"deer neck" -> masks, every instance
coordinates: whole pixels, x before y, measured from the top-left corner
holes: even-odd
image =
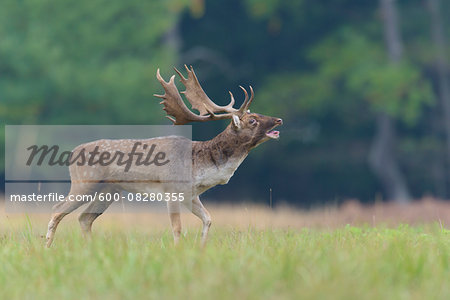
[[[214,186],[220,184],[226,184],[233,175],[235,171],[246,157],[251,148],[237,136],[229,124],[225,130],[211,140],[200,142],[193,142],[192,161],[193,159],[193,172],[195,184],[199,193],[201,193]]]

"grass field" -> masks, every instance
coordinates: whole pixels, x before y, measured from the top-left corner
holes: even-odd
[[[450,299],[450,232],[439,222],[412,226],[404,225],[386,226],[381,224],[324,226],[307,229],[302,226],[274,226],[283,215],[288,219],[295,213],[283,212],[277,216],[260,211],[256,216],[248,212],[247,223],[233,220],[230,212],[230,226],[220,217],[220,208],[211,209],[212,214],[216,213],[220,221],[211,228],[209,244],[202,250],[199,246],[200,223],[189,216],[183,216],[186,225],[181,243],[174,247],[165,214],[161,214],[148,220],[146,215],[130,216],[108,215],[94,226],[94,238],[90,243],[82,240],[75,216],[63,221],[57,233],[53,248],[43,248],[47,216],[0,215],[0,299],[51,299],[55,298],[72,299],[100,298],[107,297],[114,299],[146,298],[163,299],[371,299]],[[245,215],[241,208],[237,214]]]

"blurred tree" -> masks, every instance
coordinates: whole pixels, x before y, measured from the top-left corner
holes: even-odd
[[[188,2],[187,0],[154,1],[70,0],[66,1],[46,0],[39,1],[31,0],[18,1],[12,0],[3,0],[0,5],[0,115],[2,124],[125,124],[160,123],[163,115],[152,95],[159,87],[154,75],[158,66],[165,68],[174,64],[178,55],[170,37],[179,15]]]
[[[409,202],[411,197],[405,178],[400,170],[396,156],[395,150],[396,138],[394,120],[384,111],[379,111],[376,120],[376,135],[371,149],[370,158],[370,163],[375,173],[382,183],[388,198],[401,203]],[[398,26],[398,16],[394,0],[380,0],[380,4],[384,28],[384,35],[389,59],[395,68],[400,62],[402,57],[403,47]],[[396,97],[402,97],[402,95],[396,95]]]
[[[184,6],[184,1],[107,1],[98,0],[94,1],[2,1],[0,34],[3,42],[0,46],[2,78],[0,82],[1,100],[2,116],[9,122],[26,122],[63,124],[70,123],[141,123],[156,120],[157,114],[148,112],[154,108],[151,95],[157,87],[154,77],[157,65],[172,65],[177,55],[170,43],[166,42],[164,38],[176,22],[177,16]],[[130,107],[142,107],[138,110],[127,109]]]
[[[440,103],[442,107],[442,114],[444,129],[446,135],[447,155],[446,164],[448,169],[450,162],[450,91],[448,71],[448,66],[446,50],[446,42],[442,17],[441,16],[441,4],[439,0],[429,0],[427,1],[431,19],[431,36],[433,41],[436,54],[435,57],[435,67],[438,78],[438,86]]]
[[[394,155],[394,120],[402,120],[409,128],[418,125],[425,107],[433,103],[433,94],[428,80],[425,79],[419,66],[405,59],[394,65],[389,64],[381,44],[382,37],[380,28],[372,17],[366,19],[357,26],[349,26],[350,21],[343,22],[338,30],[330,31],[317,46],[311,47],[308,58],[317,65],[316,71],[286,73],[269,76],[255,106],[264,104],[266,110],[272,109],[281,110],[276,113],[285,116],[291,116],[288,120],[292,122],[299,118],[307,119],[316,116],[333,114],[345,123],[361,127],[359,132],[364,134],[364,123],[373,118],[377,120],[377,134],[371,153],[371,162],[382,183],[388,199],[409,199],[409,194],[405,179],[401,173]],[[341,146],[346,144],[345,140],[357,138],[363,141],[363,136],[351,136],[340,123],[339,130],[344,136],[333,130],[333,134]],[[367,100],[371,110],[367,111],[357,100]],[[347,163],[343,153],[339,160]],[[284,105],[273,105],[274,98],[279,103]],[[355,147],[350,142],[347,147]],[[328,116],[325,122],[331,122]],[[375,7],[370,14],[374,15]]]

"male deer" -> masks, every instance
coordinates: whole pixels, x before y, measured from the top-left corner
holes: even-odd
[[[201,243],[205,244],[211,223],[211,217],[199,198],[202,193],[219,184],[226,184],[251,150],[267,140],[279,138],[279,132],[272,129],[281,124],[283,119],[251,113],[248,109],[254,98],[254,92],[250,86],[251,97],[242,86],[245,96],[245,100],[238,110],[233,107],[235,100],[230,91],[231,101],[227,106],[219,106],[210,100],[201,87],[193,69],[185,66],[188,75],[187,79],[176,69],[182,83],[187,88],[183,93],[193,109],[197,110],[200,114],[195,114],[186,107],[174,82],[175,74],[171,77],[169,82],[164,81],[158,69],[156,76],[165,91],[165,95],[154,95],[160,98],[169,119],[176,125],[181,125],[193,122],[204,122],[214,120],[231,119],[230,123],[225,130],[209,141],[191,141],[184,138],[166,137],[143,140],[100,140],[78,146],[72,151],[74,155],[82,149],[90,150],[96,147],[104,151],[118,150],[128,154],[136,142],[153,144],[163,151],[172,152],[186,142],[190,142],[192,154],[191,161],[184,162],[182,158],[175,162],[179,168],[186,167],[186,163],[190,164],[192,174],[191,187],[192,191],[191,199],[186,199],[183,203],[191,206],[192,213],[199,217],[203,223]],[[130,174],[115,166],[80,166],[74,164],[69,167],[71,178],[71,189],[69,195],[92,194],[96,191],[115,192],[125,191],[132,192],[145,192],[162,186],[160,170],[152,166],[144,167]],[[80,215],[79,220],[83,234],[89,236],[93,221],[104,212],[112,202],[94,199]],[[86,202],[78,202],[64,201],[54,206],[54,212],[48,225],[47,240],[47,247],[51,246],[57,226],[65,216]],[[180,211],[171,208],[168,201],[170,219],[175,243],[179,241],[181,229]],[[169,191],[175,186],[165,185],[162,190]],[[105,187],[104,182],[106,177],[110,183]]]

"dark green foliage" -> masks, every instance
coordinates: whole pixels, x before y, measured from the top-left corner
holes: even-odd
[[[354,197],[367,201],[372,200],[383,192],[367,166],[367,157],[374,133],[375,114],[382,110],[395,119],[398,130],[398,150],[401,166],[416,198],[428,193],[445,197],[446,178],[442,176],[444,144],[434,71],[434,54],[429,33],[429,16],[423,1],[398,1],[404,50],[403,60],[395,66],[390,65],[385,53],[382,23],[377,1],[341,0],[319,1],[306,0],[296,1],[265,0],[195,1],[180,0],[164,1],[86,1],[20,1],[4,0],[0,5],[0,117],[3,124],[167,124],[161,108],[151,94],[161,91],[154,76],[158,65],[167,78],[173,65],[193,64],[202,84],[209,96],[220,104],[228,103],[228,88],[232,91],[239,103],[242,95],[237,85],[253,85],[257,96],[251,110],[284,118],[280,143],[270,142],[255,150],[244,163],[228,186],[218,188],[222,193],[210,193],[211,197],[230,199],[231,194],[268,202],[269,188],[273,189],[274,202],[286,200],[298,204],[311,205]],[[226,126],[224,121],[211,124],[193,125],[194,139],[210,138]],[[443,0],[443,17],[450,8]]]
[[[163,36],[174,24],[182,7],[180,1],[84,1],[12,1],[6,0],[1,3],[0,16],[0,35],[2,42],[0,46],[0,68],[2,75],[0,79],[0,115],[7,123],[66,124],[118,124],[151,123],[156,122],[162,113],[157,112],[152,96],[158,86],[154,79],[157,66],[171,66],[175,60],[176,52],[163,42]]]

